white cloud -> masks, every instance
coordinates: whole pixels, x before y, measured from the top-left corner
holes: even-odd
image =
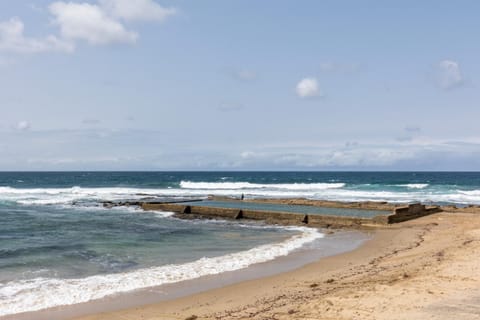
[[[116,43],[134,43],[138,37],[137,33],[128,30],[119,22],[105,13],[100,6],[86,3],[60,2],[54,2],[49,6],[49,10],[55,17],[54,21],[60,28],[61,35],[66,39],[73,40],[86,40],[89,44],[98,45]]]
[[[154,1],[150,0],[100,0],[100,3],[104,10],[109,13],[113,17],[130,21],[163,21],[177,12],[175,8],[164,8]]]
[[[14,17],[7,21],[0,22],[0,51],[14,53],[38,53],[52,51],[57,51],[70,52],[74,50],[74,45],[70,42],[56,37],[52,35],[50,35],[42,39],[29,38],[24,35],[24,23],[18,18]]]
[[[341,168],[348,167],[389,166],[399,162],[415,158],[418,151],[411,148],[400,148],[397,146],[374,146],[376,145],[361,147],[357,143],[354,148],[347,148],[340,146],[325,148],[319,148],[316,150],[306,149],[294,150],[288,150],[288,148],[276,150],[263,150],[259,152],[250,151],[241,153],[236,166],[242,167],[259,166],[279,168]]]
[[[458,62],[451,60],[444,60],[439,63],[438,68],[438,74],[437,81],[441,88],[446,89],[450,89],[458,86],[462,84],[464,79]]]
[[[19,121],[16,126],[16,129],[20,131],[26,131],[30,129],[31,128],[31,124],[27,121]]]
[[[296,88],[296,92],[299,97],[304,98],[308,98],[312,97],[321,96],[322,94],[319,88],[317,79],[316,79],[312,77],[308,77],[310,78],[305,78],[300,81],[297,85]]]
[[[13,53],[39,53],[52,51],[71,52],[75,50],[75,41],[85,41],[92,45],[105,45],[115,43],[135,43],[138,37],[136,32],[128,29],[124,23],[131,21],[162,21],[178,12],[173,8],[166,8],[161,6],[153,0],[99,0],[95,3],[55,1],[48,6],[48,10],[52,16],[53,24],[59,27],[60,36],[50,35],[43,38],[25,37],[24,32],[24,24],[20,19],[15,17],[0,23],[0,52]],[[36,5],[31,5],[32,10],[40,10]]]
[[[170,134],[160,131],[138,130],[120,130],[116,131],[96,129],[86,130],[55,130],[51,131],[37,130],[25,130],[20,134],[12,130],[2,131],[0,166],[6,170],[113,170],[158,170],[162,169],[177,170],[206,170],[210,169],[241,170],[392,170],[475,170],[480,164],[480,136],[474,136],[457,141],[425,139],[408,143],[392,142],[388,139],[381,142],[370,143],[366,141],[358,144],[353,142],[351,147],[346,147],[345,142],[319,141],[315,140],[307,143],[303,140],[278,143],[250,142],[242,146],[230,143],[209,145],[201,144],[182,144]],[[124,148],[127,143],[130,147]]]

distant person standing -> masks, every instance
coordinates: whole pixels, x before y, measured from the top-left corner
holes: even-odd
[[[241,200],[244,200],[244,194],[242,192],[241,196]]]

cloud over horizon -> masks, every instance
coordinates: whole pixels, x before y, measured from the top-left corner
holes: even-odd
[[[446,140],[399,141],[387,141],[374,143],[342,142],[312,143],[292,142],[279,145],[248,142],[243,145],[232,145],[227,143],[215,144],[214,148],[203,145],[184,145],[177,149],[178,141],[172,140],[170,136],[160,131],[91,129],[85,130],[30,130],[29,122],[19,122],[17,130],[23,133],[3,132],[5,138],[3,156],[0,160],[0,167],[4,170],[79,170],[88,168],[90,170],[126,170],[131,169],[154,170],[287,170],[460,170],[472,170],[480,165],[480,137],[467,142]],[[36,141],[34,145],[27,143],[33,139]],[[135,143],[143,140],[142,144]]]

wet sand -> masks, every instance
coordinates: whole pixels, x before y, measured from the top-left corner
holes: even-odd
[[[60,306],[52,308],[0,317],[3,320],[61,320],[98,313],[140,306],[178,298],[244,281],[266,277],[294,270],[323,258],[354,250],[371,238],[371,233],[351,230],[338,230],[334,232],[330,230],[326,230],[323,238],[318,239],[288,254],[266,262],[255,264],[243,269],[205,276],[190,280],[156,286],[108,296],[104,298],[83,303]]]
[[[83,320],[116,319],[283,319],[480,319],[480,214],[459,212],[454,213],[445,212],[378,229],[372,239],[354,251],[321,259],[298,269],[277,275],[251,280],[164,302],[77,318]]]

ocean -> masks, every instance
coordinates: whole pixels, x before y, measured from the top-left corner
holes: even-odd
[[[280,227],[251,222],[243,222],[175,219],[170,212],[150,212],[131,207],[103,208],[101,201],[139,200],[143,199],[171,200],[204,198],[211,194],[251,198],[274,197],[301,197],[324,200],[409,202],[418,201],[425,203],[466,205],[480,203],[480,173],[459,172],[43,172],[2,172],[0,176],[0,316],[90,301],[117,294],[246,268],[250,266],[283,257],[309,246],[321,250],[326,237],[319,230],[303,227]]]

